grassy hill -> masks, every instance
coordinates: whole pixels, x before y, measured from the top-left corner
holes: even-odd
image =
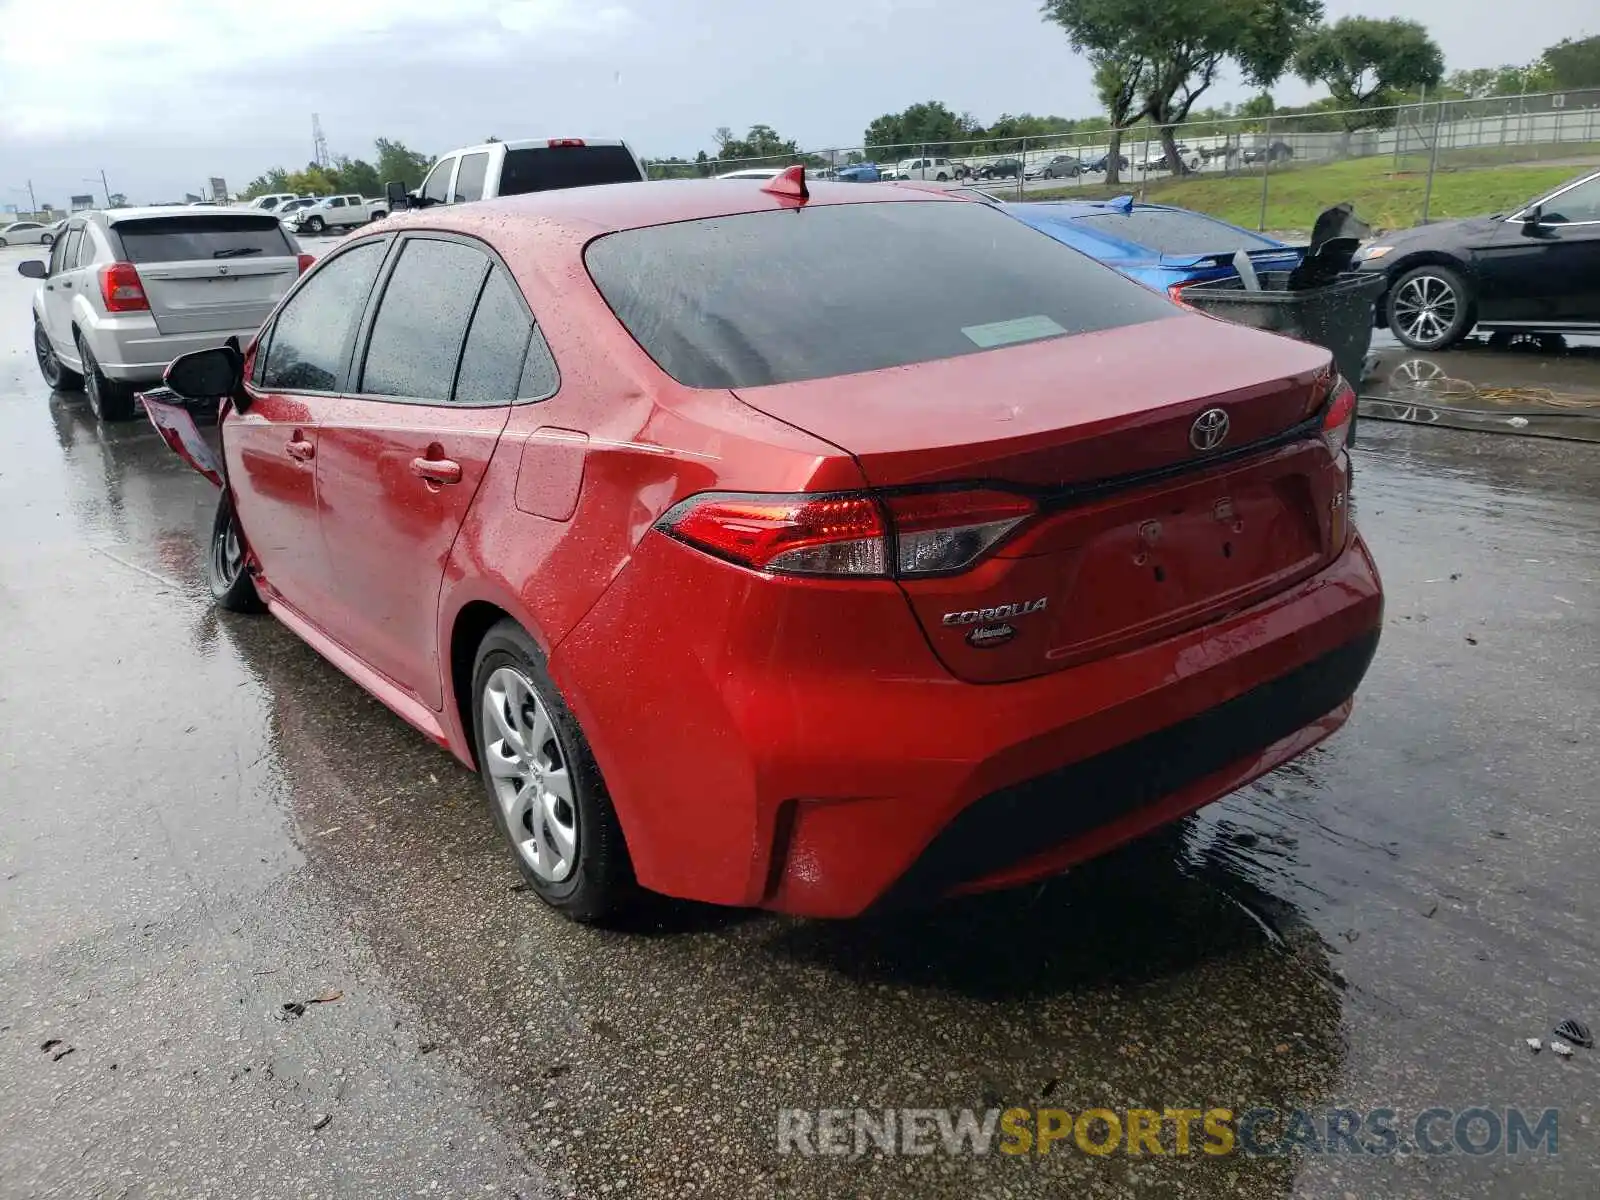
[[[1270,174],[1264,228],[1271,230],[1310,230],[1319,211],[1348,199],[1362,218],[1380,230],[1408,227],[1420,221],[1427,168],[1395,170],[1393,160],[1384,156],[1317,165],[1275,167]],[[1440,168],[1434,177],[1429,219],[1470,216],[1512,210],[1536,195],[1584,171],[1582,166],[1534,164]],[[1194,209],[1247,228],[1257,228],[1261,213],[1261,175],[1202,174],[1184,179],[1154,179],[1146,186],[1145,200]],[[1139,192],[1136,179],[1113,189],[1095,183],[1027,193],[1027,199],[1097,199]],[[1595,146],[1572,146],[1576,158]],[[1010,199],[1003,187],[995,193]]]

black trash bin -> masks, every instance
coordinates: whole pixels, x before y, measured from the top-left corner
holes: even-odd
[[[1326,285],[1298,290],[1288,290],[1289,271],[1259,272],[1260,290],[1248,290],[1239,276],[1189,285],[1181,291],[1184,303],[1214,316],[1321,345],[1331,350],[1338,372],[1359,393],[1373,331],[1375,302],[1386,281],[1380,273],[1345,272]]]

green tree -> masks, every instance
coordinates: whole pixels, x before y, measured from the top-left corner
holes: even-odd
[[[1091,50],[1089,56],[1094,69],[1093,81],[1099,99],[1105,105],[1110,125],[1106,163],[1106,183],[1115,186],[1120,180],[1120,162],[1122,138],[1139,98],[1148,88],[1145,59],[1140,54],[1130,51]]]
[[[1600,34],[1577,40],[1568,38],[1546,49],[1540,58],[1550,88],[1554,90],[1567,90],[1600,87]]]
[[[1381,123],[1380,115],[1372,110],[1396,104],[1402,92],[1424,86],[1437,86],[1444,74],[1444,55],[1420,23],[1400,18],[1381,19],[1347,16],[1333,24],[1321,26],[1308,33],[1296,49],[1293,66],[1297,75],[1307,83],[1322,82],[1340,108],[1347,110],[1342,122],[1347,132]]]
[[[359,159],[352,160],[347,157],[339,156],[335,161],[338,171],[342,190],[363,195],[368,198],[378,197],[384,195],[385,183],[381,178],[377,169],[365,160]]]
[[[716,156],[719,169],[723,171],[738,169],[739,164],[772,166],[784,164],[775,160],[819,165],[821,161],[812,156],[801,155],[794,140],[782,138],[771,126],[763,124],[752,125],[744,138],[736,138],[729,127],[718,127],[713,136],[718,148]]]
[[[929,101],[911,105],[902,112],[880,116],[867,127],[863,137],[869,156],[875,156],[875,151],[903,158],[899,151],[925,151],[935,154],[948,154],[955,143],[973,140],[983,133],[982,127],[970,113],[958,114],[940,101]]]
[[[258,196],[270,194],[280,194],[290,190],[288,173],[283,167],[274,167],[252,181],[240,195],[241,200],[251,200]]]
[[[373,143],[377,154],[376,171],[380,181],[386,186],[388,182],[397,180],[403,183],[409,191],[420,186],[433,161],[431,157],[411,150],[398,140],[379,138]]]
[[[1137,116],[1147,117],[1159,127],[1166,163],[1176,173],[1186,170],[1177,153],[1174,127],[1185,120],[1198,99],[1215,83],[1224,64],[1231,61],[1248,84],[1267,88],[1284,74],[1301,34],[1323,16],[1321,0],[1043,0],[1042,16],[1065,30],[1074,49],[1091,54],[1110,55],[1122,61],[1143,60],[1143,93]]]
[[[1236,115],[1243,118],[1262,119],[1272,116],[1276,110],[1273,98],[1270,93],[1263,91],[1238,106]]]

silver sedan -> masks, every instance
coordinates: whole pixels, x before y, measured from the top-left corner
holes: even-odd
[[[47,224],[31,221],[17,221],[0,227],[0,246],[33,244],[52,245],[61,223]]]

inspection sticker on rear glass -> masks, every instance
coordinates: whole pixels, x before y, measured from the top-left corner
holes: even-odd
[[[1061,335],[1067,332],[1063,327],[1047,316],[1038,315],[1022,318],[962,328],[961,332],[972,342],[982,348],[991,348]]]

